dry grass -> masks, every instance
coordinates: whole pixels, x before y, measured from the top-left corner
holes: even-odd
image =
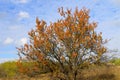
[[[46,73],[48,74],[42,74],[38,76],[34,77],[29,77],[24,75],[20,75],[13,78],[0,78],[0,80],[52,80],[50,79],[51,77],[50,73]]]
[[[79,72],[79,75],[77,77],[78,80],[120,80],[120,66],[106,66],[108,67],[102,66],[97,66],[96,68],[96,66],[91,68],[83,70],[82,69],[81,75]],[[25,80],[53,80],[52,77],[53,76],[49,73],[45,73],[47,74],[42,74],[33,78],[32,78],[25,76],[21,75],[23,76],[17,76],[13,78],[4,78],[0,79],[1,80],[22,80],[20,79]]]
[[[99,66],[98,67],[94,67],[89,69],[86,69],[82,71],[81,76],[80,74],[78,78],[80,78],[77,80],[118,80],[120,79],[116,79],[116,75],[113,73],[117,73],[115,72],[116,68],[114,67],[109,67],[101,66],[103,67]]]

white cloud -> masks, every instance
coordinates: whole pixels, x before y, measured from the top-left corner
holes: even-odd
[[[0,63],[3,63],[9,61],[17,61],[19,59],[15,58],[0,58]]]
[[[120,6],[120,0],[111,0],[111,2],[118,6]]]
[[[120,27],[120,19],[115,19],[117,20],[113,19],[112,20],[108,20],[101,23],[103,27],[104,26],[107,28],[111,28],[109,29],[114,28],[115,29]]]
[[[28,0],[12,0],[13,3],[19,3],[24,4],[28,2]]]
[[[20,20],[25,18],[29,18],[30,17],[29,13],[24,11],[20,11],[18,14],[18,16]]]
[[[18,40],[14,40],[14,39],[8,37],[8,38],[5,39],[3,43],[4,44],[6,45],[9,44],[13,43],[14,44],[17,46],[22,46],[27,43],[27,38],[22,38]]]
[[[17,0],[21,3],[27,3],[29,1],[27,0]]]
[[[14,40],[13,39],[8,37],[8,38],[5,39],[4,44],[9,44],[13,43]]]
[[[16,26],[11,26],[7,28],[12,31],[15,30],[13,31],[21,29],[21,26],[19,25],[14,25]]]
[[[21,38],[21,39],[15,42],[17,46],[22,46],[27,43],[27,38]]]
[[[26,43],[27,43],[27,38],[22,38],[20,41],[22,45]]]

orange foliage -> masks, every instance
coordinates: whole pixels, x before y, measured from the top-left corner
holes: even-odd
[[[73,52],[72,55],[73,58],[77,57],[77,53]]]

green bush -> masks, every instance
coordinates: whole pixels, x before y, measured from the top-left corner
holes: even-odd
[[[29,77],[35,77],[37,75],[49,72],[49,69],[44,66],[44,65],[36,63],[37,62],[20,62],[20,64],[19,62],[17,66],[18,68],[18,72],[24,75],[27,75]]]
[[[46,71],[47,71],[47,69],[41,65],[39,63],[39,67],[38,64],[35,68],[35,63],[33,62],[24,62],[20,63],[23,65],[19,66],[18,67],[17,62],[13,61],[10,61],[2,63],[0,65],[0,78],[2,78],[6,77],[11,78],[19,76],[25,75],[29,77],[33,77],[38,74],[43,73]],[[24,68],[23,71],[23,73],[22,73],[19,71],[23,69],[22,68]]]
[[[117,58],[110,60],[110,62],[116,65],[120,65],[120,58]]]
[[[3,68],[4,67],[0,67],[0,78],[6,77],[7,75],[7,74]]]
[[[17,73],[17,69],[16,62],[11,61],[13,62],[8,61],[10,62],[1,63],[0,66],[0,77],[14,77]]]

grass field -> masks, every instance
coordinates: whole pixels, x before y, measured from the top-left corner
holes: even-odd
[[[109,65],[105,66],[105,65],[98,66],[94,65],[90,67],[85,69],[79,70],[79,73],[77,77],[77,80],[120,80],[120,65],[118,64],[120,60],[120,59],[118,60],[112,60],[111,62],[116,64],[114,65]],[[22,80],[20,79],[25,80],[59,80],[52,77],[55,75],[57,74],[50,73],[46,73],[37,75],[33,77],[30,77],[26,75],[20,74],[18,74],[16,64],[16,62],[7,62],[0,64],[0,80]]]
[[[82,70],[81,74],[80,74],[77,76],[78,80],[120,80],[120,66],[106,66],[108,67],[102,66],[97,66],[99,67],[94,67],[87,69]],[[57,80],[51,77],[54,76],[50,73],[45,73],[47,74],[41,74],[34,77],[30,77],[23,75],[19,75],[9,78],[3,77],[5,78],[0,78],[0,80],[22,80],[20,79],[25,80]]]

